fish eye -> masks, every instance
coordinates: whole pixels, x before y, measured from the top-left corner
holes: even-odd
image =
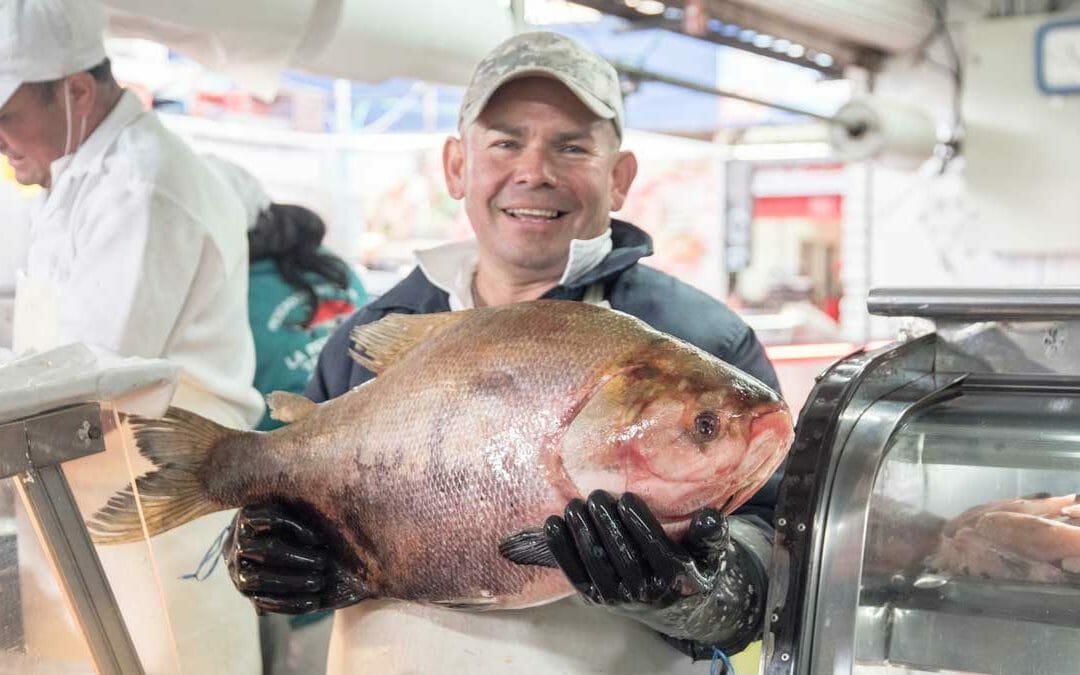
[[[715,412],[706,410],[698,413],[694,420],[693,430],[696,437],[701,441],[709,441],[714,439],[719,435],[720,429],[720,421]]]

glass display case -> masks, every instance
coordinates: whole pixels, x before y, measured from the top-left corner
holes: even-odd
[[[767,618],[764,672],[771,675],[845,673],[902,675],[918,673],[1054,674],[1080,672],[1080,367],[1080,290],[950,291],[876,291],[869,302],[874,313],[932,320],[934,329],[875,351],[855,353],[831,366],[820,377],[801,415],[777,511],[777,538]]]

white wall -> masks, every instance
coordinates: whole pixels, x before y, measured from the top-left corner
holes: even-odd
[[[964,105],[968,189],[976,210],[975,231],[989,250],[1033,255],[1068,253],[1080,260],[1080,192],[1077,188],[1077,177],[1080,172],[1080,94],[1051,96],[1037,86],[1036,69],[1037,30],[1049,23],[1063,21],[1063,16],[1040,15],[978,22],[968,27]],[[1080,59],[1080,53],[1072,51],[1072,60]],[[1080,19],[1080,12],[1071,16],[1073,21]]]
[[[963,155],[940,176],[938,162],[930,161],[918,171],[902,172],[871,165],[851,165],[845,205],[843,276],[845,295],[842,311],[844,333],[849,339],[888,338],[895,333],[898,321],[865,317],[866,289],[887,286],[1013,286],[1080,285],[1080,204],[1066,209],[1055,208],[1080,198],[1076,184],[1080,171],[1080,107],[1073,116],[1060,116],[1060,109],[1080,106],[1080,97],[1048,102],[1034,93],[1033,28],[1046,20],[1046,16],[985,20],[971,24],[956,40],[965,56],[966,80],[962,111],[969,126]],[[942,138],[952,126],[951,78],[943,67],[905,57],[892,60],[875,84],[874,93],[919,104],[936,118]],[[1018,154],[1037,157],[1048,148],[1077,144],[1076,152],[1055,152],[1056,162],[1028,161],[1024,171],[1017,171]],[[1009,125],[1013,135],[1008,145],[1000,144],[1001,134],[987,133],[987,124],[995,119]],[[933,59],[945,63],[948,57],[939,44],[932,51]],[[1011,116],[1030,117],[1020,125]],[[1062,245],[1070,236],[1076,247]],[[1049,219],[1050,207],[1058,214]]]
[[[849,164],[844,205],[841,281],[845,290],[841,306],[841,328],[845,337],[852,340],[892,337],[892,325],[878,326],[873,330],[865,307],[869,288],[891,285],[903,286],[949,284],[951,276],[942,262],[940,251],[948,246],[937,242],[938,226],[931,214],[933,195],[950,182],[937,176],[934,162],[929,161],[920,170],[906,171],[886,168],[872,163]],[[890,60],[871,86],[876,96],[910,102],[928,112],[935,121],[940,138],[950,134],[952,85],[947,73],[938,67],[909,56]],[[870,84],[863,82],[863,90],[870,89]]]

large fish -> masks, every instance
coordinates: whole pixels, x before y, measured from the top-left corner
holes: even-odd
[[[510,562],[543,559],[541,528],[548,515],[561,514],[568,501],[598,489],[639,494],[674,536],[685,530],[693,513],[706,505],[732,512],[764,483],[785,457],[793,435],[790,413],[777,394],[757,380],[694,347],[656,331],[629,315],[577,302],[537,301],[490,308],[428,315],[392,315],[353,331],[353,358],[379,376],[339,398],[317,405],[295,395],[270,395],[273,414],[291,425],[269,433],[233,431],[176,408],[161,420],[130,418],[140,452],[159,467],[136,482],[149,533],[156,534],[213,511],[274,499],[304,503],[322,516],[334,537],[333,547],[348,560],[369,595],[480,609],[522,607],[557,600],[572,590],[559,570]],[[143,534],[130,487],[112,498],[90,524],[97,542],[133,542]]]

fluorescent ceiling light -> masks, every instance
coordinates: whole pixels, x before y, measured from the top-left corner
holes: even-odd
[[[752,44],[759,49],[767,49],[773,42],[772,36],[765,34],[759,34],[753,38]]]
[[[641,13],[648,15],[658,15],[663,14],[666,8],[665,4],[657,0],[641,0],[637,3],[636,10]]]

